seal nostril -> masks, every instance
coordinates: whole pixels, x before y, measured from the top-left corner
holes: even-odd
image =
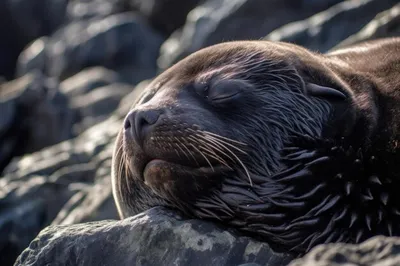
[[[152,129],[156,124],[161,114],[161,110],[136,110],[130,112],[127,116],[124,123],[125,135],[126,133],[128,138],[133,138],[134,141],[140,145],[142,145],[145,138]]]
[[[126,130],[130,128],[131,128],[131,123],[128,118],[126,120],[125,118],[124,127],[125,131]]]

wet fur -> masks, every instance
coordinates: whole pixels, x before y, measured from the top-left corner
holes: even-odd
[[[388,39],[367,43],[325,55],[316,54],[295,45],[262,41],[225,43],[202,50],[181,61],[154,80],[136,106],[150,108],[171,108],[170,118],[164,125],[166,132],[159,141],[148,142],[151,152],[173,158],[193,156],[183,148],[188,146],[200,161],[200,153],[213,154],[218,158],[211,163],[222,160],[234,169],[207,180],[193,177],[188,183],[178,179],[170,185],[150,188],[138,177],[138,173],[127,168],[127,157],[137,157],[138,163],[142,155],[133,147],[131,151],[120,148],[124,146],[122,128],[117,140],[113,163],[113,185],[114,195],[121,217],[130,216],[154,206],[163,205],[179,209],[189,216],[216,220],[262,239],[280,250],[302,253],[319,243],[340,241],[357,242],[377,234],[400,235],[400,198],[395,188],[400,184],[399,157],[400,103],[400,39]],[[223,80],[237,79],[246,83],[248,90],[232,108],[216,108],[186,92],[188,84],[208,82],[212,79]],[[349,96],[346,102],[307,95],[306,87],[309,82],[337,89]],[[244,154],[225,144],[207,146],[206,141],[215,140],[195,132],[207,131],[245,144]],[[223,145],[232,150],[239,160],[220,153]],[[179,135],[179,141],[171,140],[176,128],[180,128],[183,134]],[[203,143],[207,147],[200,152],[193,149]],[[164,101],[154,100],[163,93]],[[187,107],[176,104],[187,101]],[[182,113],[193,114],[187,118]]]

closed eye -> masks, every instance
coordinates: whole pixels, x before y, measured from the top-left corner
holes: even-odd
[[[234,100],[238,98],[242,93],[244,91],[249,88],[249,84],[245,81],[232,79],[233,80],[224,80],[218,81],[209,88],[208,95],[209,100],[214,104],[220,104],[229,102]]]

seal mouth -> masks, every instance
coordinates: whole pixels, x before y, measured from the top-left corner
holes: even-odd
[[[214,174],[222,170],[226,170],[229,168],[220,164],[214,164],[204,165],[200,164],[196,165],[185,163],[177,162],[173,162],[161,159],[150,159],[145,165],[142,172],[144,180],[146,184],[151,185],[152,182],[148,182],[152,180],[159,182],[167,181],[175,179],[179,177],[187,175],[196,176],[208,176]]]
[[[223,165],[195,166],[185,166],[180,164],[167,161],[160,159],[152,159],[146,164],[142,173],[144,184],[153,190],[157,195],[169,198],[181,197],[185,199],[195,199],[197,194],[196,192],[203,191],[210,191],[210,189],[215,187],[228,172],[233,170]]]

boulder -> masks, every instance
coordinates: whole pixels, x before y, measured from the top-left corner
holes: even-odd
[[[353,1],[349,0],[340,3],[334,6],[305,20],[288,24],[268,34],[264,39],[274,41],[282,41],[291,42],[305,47],[314,50],[322,52],[326,52],[343,40],[356,33],[360,30],[380,12],[390,8],[398,2],[398,0],[367,0]]]
[[[58,90],[59,85],[57,81],[47,77],[37,71],[27,74],[20,78],[1,85],[0,92],[0,173],[13,157],[21,155],[26,153],[33,152],[62,141],[71,137],[72,135],[71,129],[74,117],[74,113],[69,107],[68,102],[68,98]]]
[[[326,244],[315,247],[306,255],[302,258],[296,260],[289,264],[289,266],[307,266],[311,265],[316,266],[338,266],[361,265],[375,265],[396,266],[400,265],[400,238],[396,237],[391,237],[377,236],[357,245],[345,244],[340,243],[338,244]]]
[[[96,124],[107,119],[117,108],[122,98],[131,92],[133,88],[131,85],[123,83],[121,77],[117,72],[101,67],[91,67],[93,68],[88,68],[65,80],[60,85],[60,90],[68,96],[70,100],[70,108],[75,111],[77,115],[74,122],[73,131],[74,135],[78,135],[87,129]]]
[[[332,49],[338,49],[347,46],[359,43],[359,42],[371,40],[381,38],[393,37],[400,36],[400,4],[397,4],[390,9],[380,13],[358,33],[353,35],[341,42],[335,47]]]
[[[134,90],[130,87],[130,93],[125,97],[119,108],[113,111],[114,115],[91,127],[77,137],[20,158],[15,158],[6,168],[0,180],[0,265],[10,265],[35,236],[45,227],[51,224],[56,225],[66,225],[108,219],[118,219],[117,212],[112,196],[111,185],[111,160],[116,136],[121,127],[123,118],[132,104],[148,82],[144,82]],[[87,73],[107,73],[104,69],[95,68]],[[65,85],[64,90],[68,93],[75,91],[65,89],[74,84],[71,80]],[[108,72],[108,77],[103,80],[112,81],[113,72]],[[93,92],[97,90],[87,90],[88,86],[82,86],[86,90],[79,90]]]
[[[202,48],[224,41],[247,39],[259,39],[263,37],[273,30],[287,23],[305,18],[317,12],[319,12],[340,1],[339,0],[317,1],[304,0],[300,1],[284,0],[208,0],[198,6],[190,12],[187,18],[186,23],[182,29],[173,33],[169,39],[162,45],[158,64],[161,69],[165,69],[184,57]]]
[[[129,0],[74,0],[69,2],[67,8],[67,18],[69,22],[74,21],[80,21],[90,19],[95,17],[98,18],[104,18],[113,14],[122,13],[130,10],[129,6],[128,4]]]
[[[153,28],[157,30],[165,36],[168,36],[174,31],[181,27],[185,22],[187,14],[202,0],[130,0],[129,3],[133,10],[135,10],[142,14]]]
[[[138,215],[121,221],[105,221],[67,226],[51,226],[42,231],[22,254],[18,258],[15,265],[75,265],[164,265],[238,265],[244,263],[260,263],[264,265],[285,265],[293,258],[289,256],[273,252],[267,244],[255,241],[250,238],[237,235],[206,221],[184,219],[178,214],[162,207],[156,207]]]
[[[107,16],[106,18],[94,18],[86,20],[72,22],[54,33],[47,41],[43,40],[40,44],[34,42],[21,56],[18,65],[18,74],[23,75],[33,69],[40,69],[49,76],[63,80],[77,73],[85,68],[96,66],[101,66],[118,71],[123,79],[130,83],[135,84],[143,80],[154,76],[157,70],[156,59],[158,55],[159,48],[162,42],[162,38],[144,23],[134,14],[129,12]]]
[[[44,227],[52,223],[63,224],[117,218],[116,209],[111,197],[111,181],[110,177],[112,152],[115,138],[122,121],[116,117],[110,117],[109,119],[91,128],[76,138],[51,147],[39,152],[24,156],[20,159],[16,159],[4,170],[4,175],[0,180],[0,232],[5,232],[0,235],[0,258],[14,259]],[[13,255],[8,253],[9,249],[16,251]]]
[[[4,76],[8,79],[13,79],[17,59],[19,54],[27,44],[39,37],[50,34],[60,27],[61,24],[65,22],[65,18],[66,8],[68,0],[21,0],[17,1],[13,0],[2,0],[0,3],[0,34],[2,37],[2,42],[0,42],[0,76]]]

